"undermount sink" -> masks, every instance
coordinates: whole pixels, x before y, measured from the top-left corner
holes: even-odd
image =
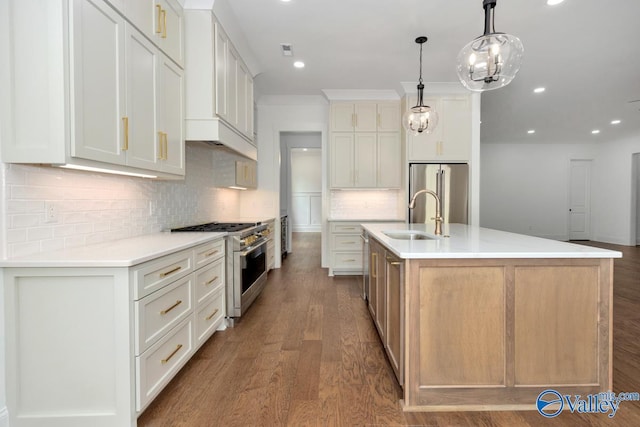
[[[423,232],[414,230],[391,230],[389,231],[382,231],[382,233],[389,237],[393,239],[404,240],[437,240],[437,238],[429,235]]]

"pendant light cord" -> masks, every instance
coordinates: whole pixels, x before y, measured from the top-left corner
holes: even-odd
[[[422,51],[423,43],[420,43],[420,54],[419,59],[420,63],[419,68],[419,84],[421,84],[423,83],[422,76]]]

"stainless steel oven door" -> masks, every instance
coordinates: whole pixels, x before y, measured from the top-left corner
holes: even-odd
[[[267,242],[266,240],[241,251],[235,251],[233,254],[234,283],[233,284],[233,309],[231,314],[234,318],[242,315],[260,293],[264,287],[267,277],[267,261],[266,257],[267,247]]]

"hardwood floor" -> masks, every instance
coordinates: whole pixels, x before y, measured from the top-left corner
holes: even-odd
[[[395,426],[399,425],[430,426],[640,426],[640,402],[623,402],[614,419],[600,414],[572,414],[566,411],[554,419],[544,419],[537,411],[440,413],[404,413],[399,403],[402,394],[387,360],[361,295],[359,277],[328,277],[326,270],[320,268],[320,234],[294,233],[294,250],[284,262],[281,269],[270,272],[267,286],[243,319],[235,327],[215,334],[199,351],[138,420],[139,427],[182,426]],[[615,261],[614,284],[614,392],[640,392],[640,248],[588,243],[592,245],[623,251],[625,258]]]

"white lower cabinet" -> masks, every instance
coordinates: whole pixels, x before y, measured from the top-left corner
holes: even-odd
[[[363,266],[363,241],[361,237],[362,232],[362,228],[358,222],[332,222],[330,225],[330,275],[347,274],[362,274]]]
[[[130,267],[14,267],[2,269],[0,277],[4,288],[6,337],[7,407],[11,427],[36,426],[93,427],[136,426],[136,419],[198,349],[216,330],[225,329],[225,240],[221,238],[176,251]]]

